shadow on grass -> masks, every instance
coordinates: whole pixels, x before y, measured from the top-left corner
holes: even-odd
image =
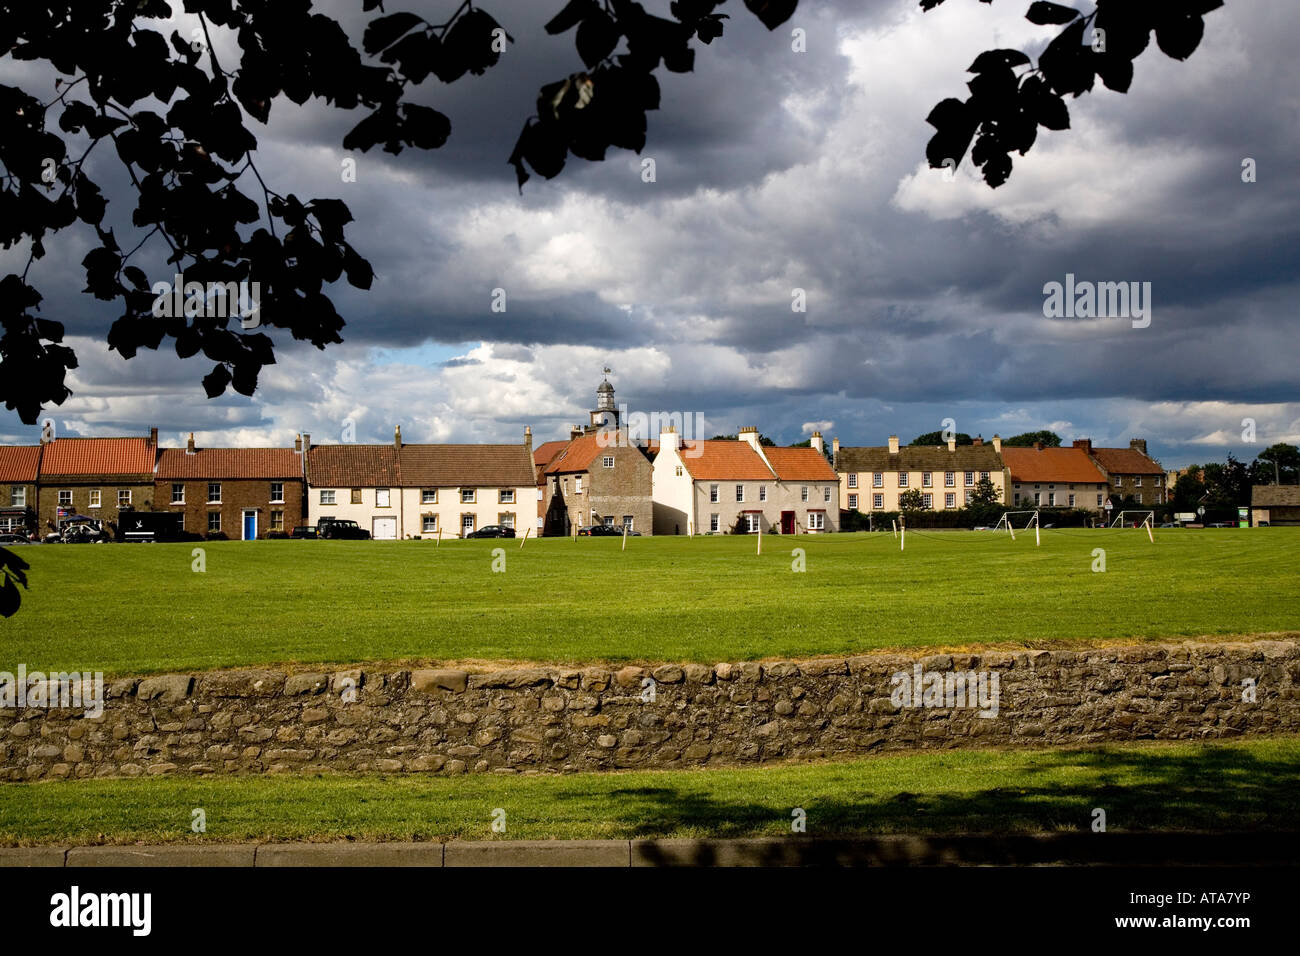
[[[1037,753],[1013,774],[1027,786],[954,792],[916,793],[854,786],[855,768],[844,768],[832,795],[783,786],[793,805],[787,809],[774,805],[777,798],[719,797],[703,777],[699,785],[634,787],[610,791],[606,814],[635,839],[652,839],[690,832],[713,838],[791,835],[791,812],[797,807],[806,810],[808,851],[818,860],[843,862],[844,848],[821,842],[834,837],[905,834],[858,850],[876,858],[869,862],[1048,862],[1059,857],[1098,863],[1079,837],[1095,841],[1094,809],[1105,810],[1107,839],[1123,833],[1124,852],[1141,862],[1154,858],[1182,858],[1206,841],[1169,840],[1170,834],[1230,834],[1213,854],[1276,856],[1281,845],[1277,840],[1300,828],[1300,766],[1291,760],[1262,758],[1240,749],[1209,746],[1189,754],[1103,749]],[[751,847],[755,862],[810,862],[803,855],[791,861],[791,839]],[[691,863],[708,865],[714,855],[742,850],[695,845]],[[673,863],[673,852],[648,846],[641,851],[646,862]],[[971,769],[964,760],[954,774]]]

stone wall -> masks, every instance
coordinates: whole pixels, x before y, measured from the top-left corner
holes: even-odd
[[[1074,744],[1153,739],[1200,739],[1300,731],[1300,640],[1221,644],[1150,645],[1077,651],[1031,651],[929,656],[877,655],[800,662],[525,669],[479,673],[448,669],[364,670],[288,674],[278,671],[233,671],[109,681],[102,716],[91,717],[78,710],[0,709],[0,779],[270,772],[545,772],[728,765],[787,759],[840,758],[907,749]],[[970,706],[918,706],[894,693],[896,674],[914,675],[918,664],[924,675],[981,674],[998,678],[998,714],[986,717]],[[1255,681],[1253,703],[1245,683]]]

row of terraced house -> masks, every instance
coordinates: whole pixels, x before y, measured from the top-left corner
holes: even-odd
[[[571,534],[575,528],[609,525],[644,534],[838,532],[842,512],[897,512],[901,495],[914,488],[928,510],[964,508],[985,479],[1005,506],[1098,509],[1115,494],[1145,506],[1165,503],[1164,471],[1147,453],[1145,440],[1134,439],[1128,448],[1094,448],[1086,438],[1062,448],[1005,448],[998,437],[965,445],[901,446],[894,435],[885,446],[826,448],[820,431],[803,448],[765,445],[756,427],[743,428],[735,439],[687,439],[669,425],[655,441],[632,437],[615,404],[613,386],[603,380],[588,424],[571,428],[567,438],[533,447],[532,431],[526,427],[521,442],[500,444],[412,444],[403,442],[400,425],[388,444],[312,444],[310,434],[299,434],[291,448],[197,448],[192,433],[185,447],[160,447],[156,427],[147,437],[51,438],[36,445],[0,447],[0,531],[47,533],[72,516],[95,517],[114,530],[131,511],[178,513],[185,532],[246,540],[286,534],[299,525],[316,525],[324,518],[351,519],[378,539],[459,537],[492,524],[549,536]]]

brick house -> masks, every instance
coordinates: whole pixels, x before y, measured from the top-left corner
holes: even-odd
[[[297,448],[196,448],[192,433],[185,448],[163,448],[159,454],[153,510],[180,513],[184,531],[210,536],[223,535],[231,539],[250,540],[267,537],[271,533],[287,533],[304,521],[304,463],[299,438]]]
[[[656,534],[729,533],[799,533],[836,531],[839,527],[839,510],[834,504],[838,478],[818,448],[778,449],[761,445],[756,427],[741,428],[738,439],[694,441],[685,449],[673,427],[661,433],[659,451],[654,460],[654,529]],[[824,471],[815,463],[815,457],[822,457]]]
[[[1110,489],[1110,493],[1125,498],[1132,497],[1138,505],[1160,505],[1168,501],[1168,483],[1165,469],[1147,454],[1147,443],[1145,439],[1131,439],[1129,448],[1093,448],[1090,439],[1078,439],[1073,442],[1074,447],[1083,449],[1106,476]]]
[[[647,534],[654,533],[653,468],[647,449],[631,441],[626,427],[616,426],[587,432],[567,443],[543,468],[543,533],[548,536],[570,534],[575,523],[579,528],[597,524],[624,527]]]
[[[863,513],[899,511],[899,497],[910,489],[920,490],[927,510],[943,511],[962,508],[969,504],[978,482],[988,479],[1004,504],[1008,502],[1006,461],[1000,437],[995,434],[990,445],[977,438],[972,445],[958,445],[954,440],[938,446],[900,446],[897,435],[892,435],[887,446],[840,447],[837,439],[833,444],[833,464],[839,476],[839,508]]]
[[[36,513],[38,480],[41,455],[41,445],[31,446],[0,446],[0,533],[31,534],[37,531]]]
[[[43,442],[37,493],[38,522],[43,532],[56,530],[61,515],[78,514],[100,519],[110,532],[116,533],[120,512],[134,510],[153,510],[157,448],[157,428],[151,428],[149,438],[57,438]]]
[[[1032,447],[1003,447],[1002,454],[1008,468],[1011,491],[1011,508],[1031,509],[1041,507],[1077,508],[1096,512],[1103,508],[1108,492],[1107,478],[1083,447],[1077,444],[1070,447],[1045,447],[1039,442]]]

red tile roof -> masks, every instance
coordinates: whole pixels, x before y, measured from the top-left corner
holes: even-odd
[[[308,463],[308,482],[315,487],[333,488],[354,487],[388,487],[399,485],[397,451],[392,444],[379,445],[339,444],[314,446],[310,449]]]
[[[784,481],[838,481],[838,475],[822,453],[811,447],[767,447],[763,450],[778,478]]]
[[[569,439],[544,442],[534,449],[534,461],[537,466],[543,467],[549,464],[556,454],[569,444]]]
[[[704,440],[690,443],[680,451],[685,468],[695,480],[761,480],[774,478],[773,473],[748,442],[741,440]]]
[[[201,448],[191,455],[182,448],[166,448],[161,450],[157,474],[158,480],[191,479],[292,479],[302,476],[302,458],[290,448]]]
[[[1164,475],[1164,469],[1148,456],[1133,448],[1092,448],[1092,455],[1109,473],[1122,475],[1137,474],[1147,474]]]
[[[156,449],[147,438],[58,438],[46,444],[42,451],[41,478],[62,477],[146,475],[152,480],[154,470]]]
[[[41,457],[41,446],[0,446],[0,482],[9,483],[36,483]]]
[[[1073,447],[1055,447],[1038,450],[1031,448],[1002,446],[1002,456],[1009,470],[1013,483],[1105,483],[1107,479],[1082,449]]]

